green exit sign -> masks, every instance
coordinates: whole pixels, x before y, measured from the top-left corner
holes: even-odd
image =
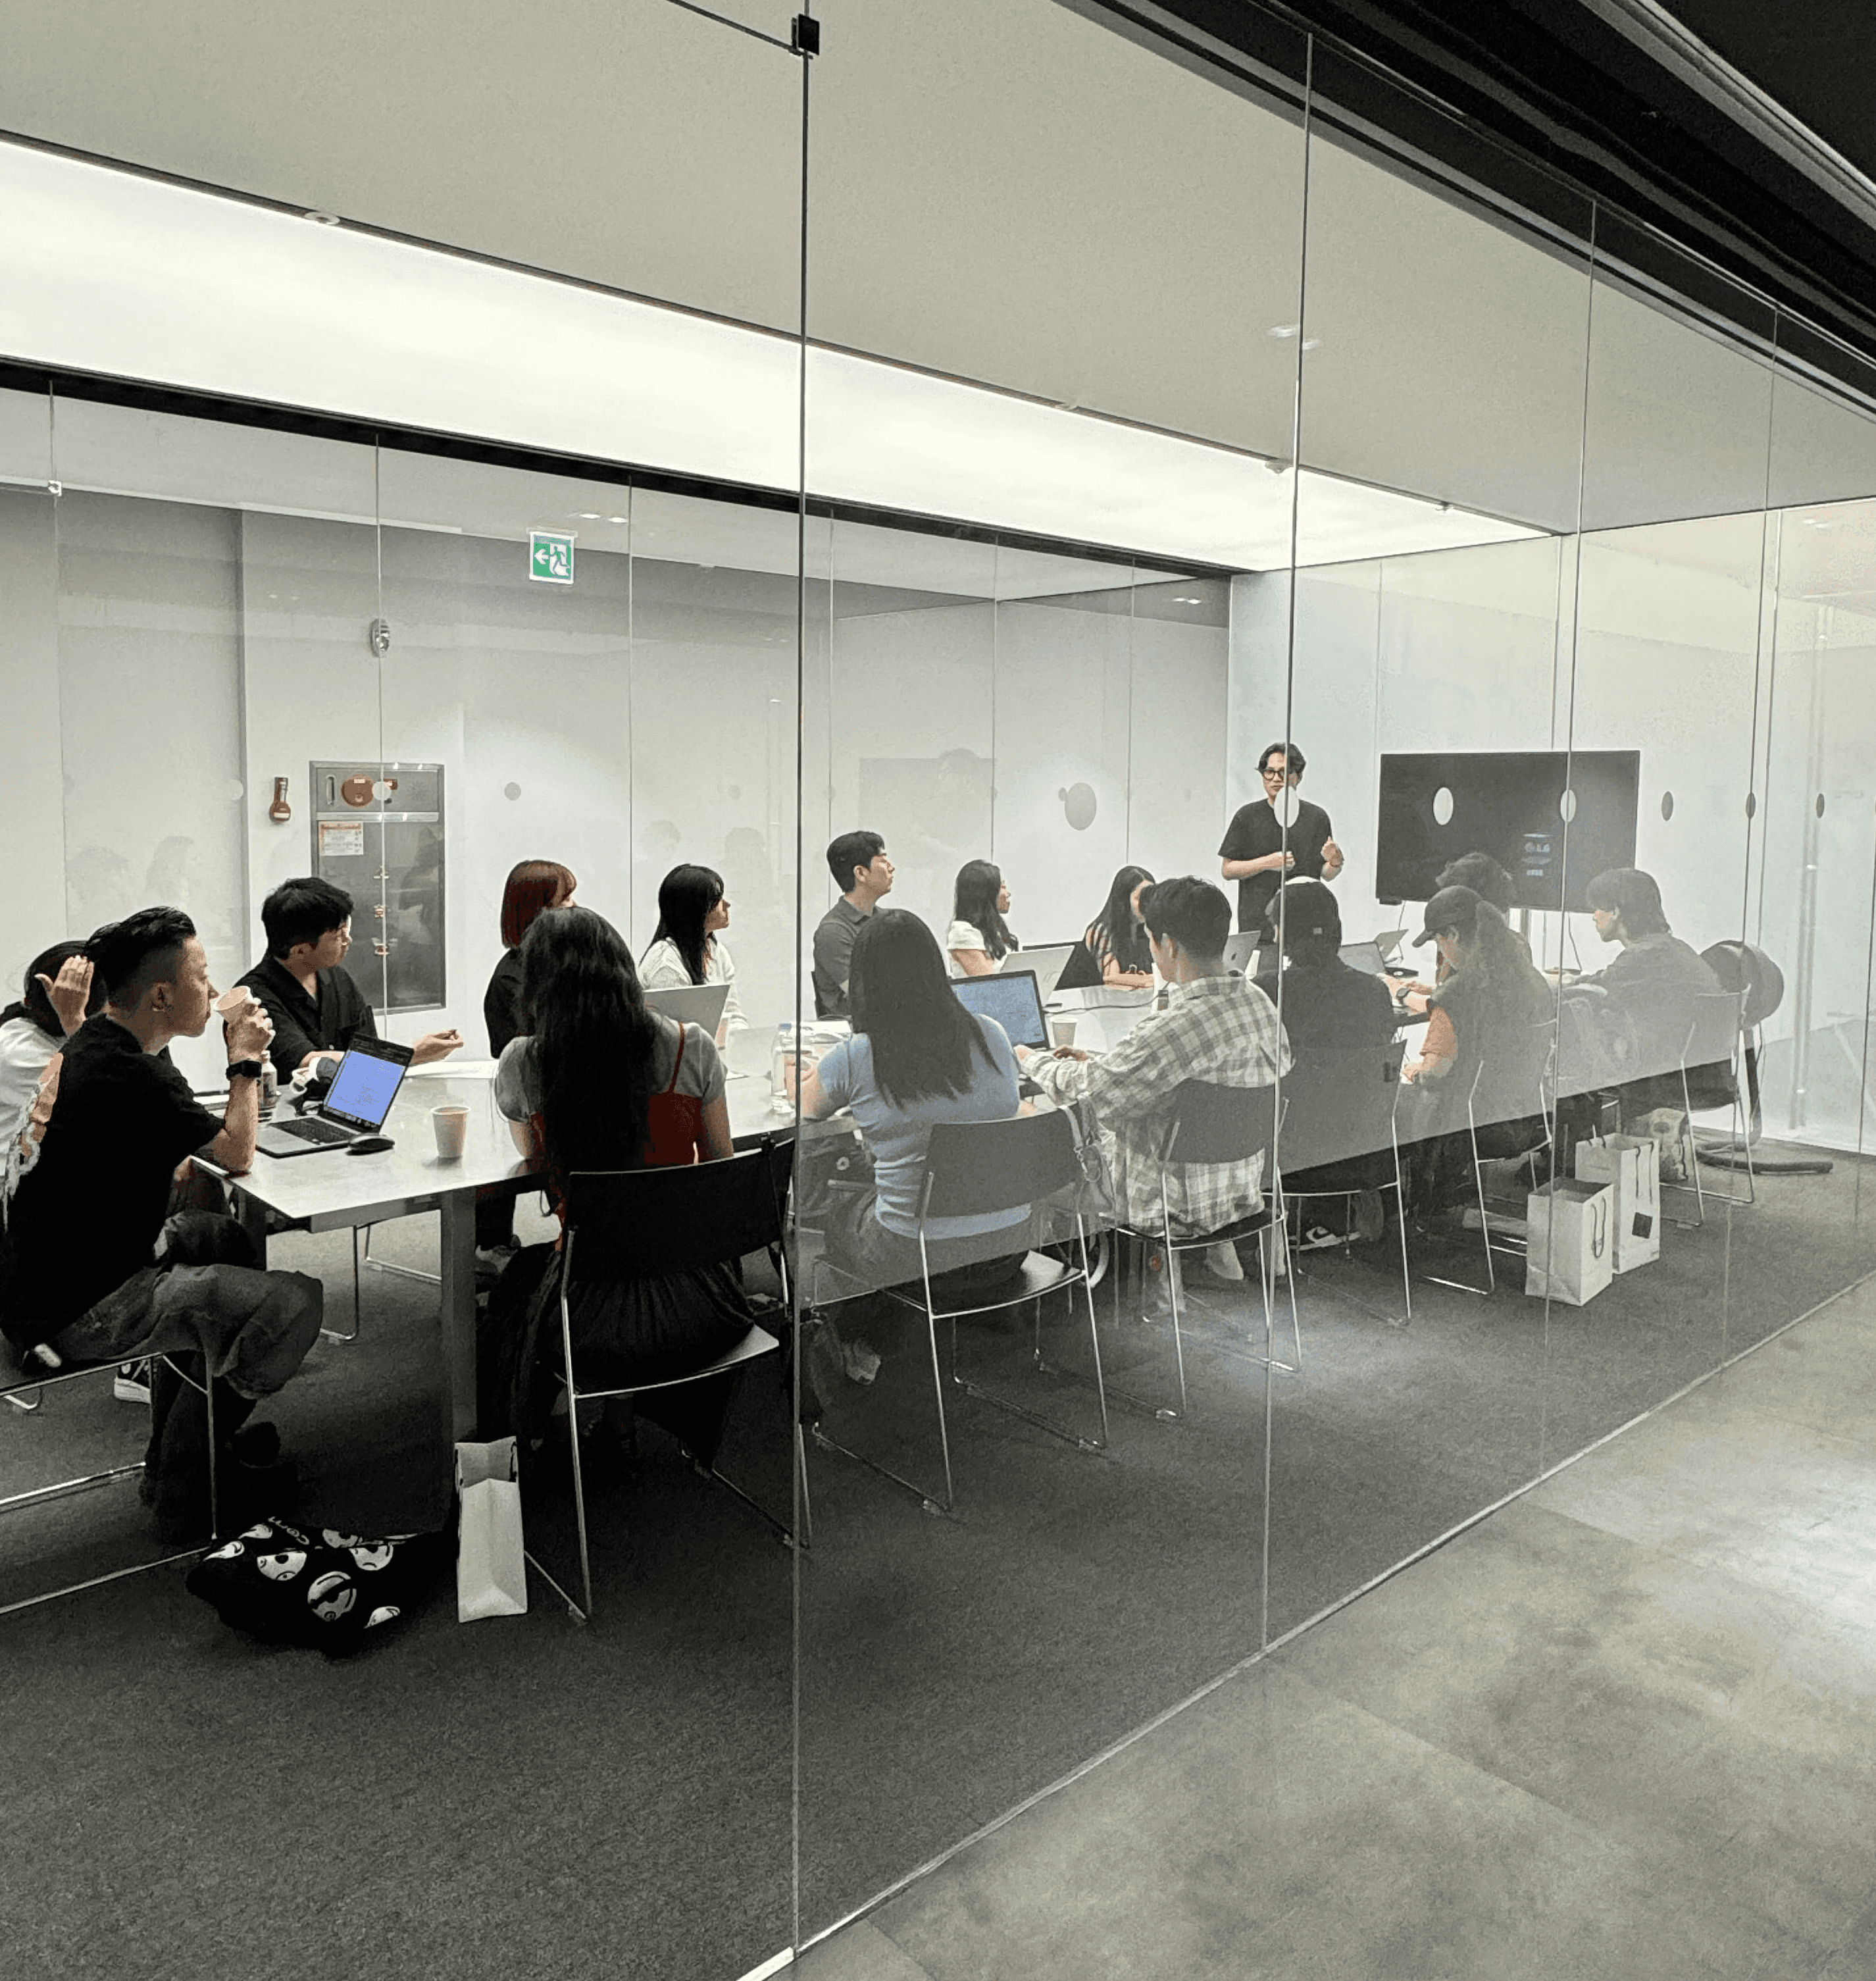
[[[537,581],[569,585],[574,583],[574,538],[571,534],[537,530],[531,532],[530,579]]]

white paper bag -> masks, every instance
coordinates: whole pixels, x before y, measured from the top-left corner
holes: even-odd
[[[1579,1143],[1575,1149],[1575,1171],[1578,1180],[1610,1184],[1613,1192],[1612,1270],[1618,1276],[1659,1258],[1661,1247],[1658,1165],[1660,1147],[1652,1137],[1613,1135],[1598,1141]]]
[[[525,1556],[514,1440],[511,1437],[488,1443],[459,1442],[455,1447],[456,1477],[460,1507],[457,1576],[459,1622],[525,1613],[527,1606]]]
[[[1581,1307],[1608,1286],[1612,1276],[1612,1191],[1610,1186],[1568,1179],[1555,1179],[1528,1194],[1526,1294],[1551,1297],[1567,1304]]]

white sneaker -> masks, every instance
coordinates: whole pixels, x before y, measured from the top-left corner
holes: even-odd
[[[113,1396],[117,1401],[148,1407],[151,1399],[149,1362],[145,1360],[118,1365],[113,1377]]]
[[[1227,1282],[1241,1282],[1245,1277],[1242,1265],[1234,1245],[1228,1241],[1221,1241],[1208,1247],[1203,1256],[1206,1266],[1216,1278]]]

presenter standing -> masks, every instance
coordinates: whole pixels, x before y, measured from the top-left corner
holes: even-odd
[[[1242,931],[1262,931],[1266,909],[1285,880],[1295,877],[1333,881],[1342,870],[1343,854],[1334,839],[1328,813],[1296,794],[1306,764],[1303,754],[1287,741],[1266,745],[1258,764],[1264,796],[1242,807],[1232,817],[1220,847],[1222,876],[1238,881],[1238,927]]]

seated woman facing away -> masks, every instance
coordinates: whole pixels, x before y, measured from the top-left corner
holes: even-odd
[[[920,1277],[919,1216],[930,1132],[936,1124],[1008,1119],[1019,1112],[1019,1074],[1010,1040],[996,1021],[967,1013],[950,988],[937,944],[922,920],[906,911],[876,911],[857,934],[851,961],[852,1036],[838,1044],[802,1082],[801,1108],[807,1119],[850,1108],[874,1158],[874,1188],[840,1194],[824,1234],[830,1263],[872,1288],[915,1281]],[[971,1281],[993,1283],[1010,1273],[1010,1256],[1027,1251],[1028,1205],[976,1216],[933,1219],[926,1225],[927,1252],[933,1273],[976,1266]]]
[[[17,1181],[37,1157],[37,1135],[28,1133],[30,1117],[51,1061],[61,1053],[66,1039],[104,1004],[105,986],[95,977],[81,941],[58,943],[33,959],[26,969],[20,1000],[0,1011],[0,1171],[5,1177],[0,1194],[9,1194]]]
[[[549,1191],[563,1220],[566,1179],[575,1172],[680,1165],[725,1158],[733,1153],[722,1064],[713,1041],[695,1025],[682,1026],[647,1007],[629,950],[603,917],[570,907],[537,918],[522,945],[522,997],[534,1030],[510,1044],[497,1066],[494,1096],[523,1151],[544,1163]],[[570,1314],[575,1353],[581,1381],[594,1387],[678,1374],[713,1360],[740,1340],[755,1317],[734,1267],[722,1266],[575,1290]],[[490,1438],[514,1432],[526,1440],[543,1434],[554,1392],[550,1370],[560,1359],[557,1241],[517,1253],[495,1288],[481,1332],[482,1435]],[[698,1451],[705,1440],[684,1430],[679,1433]]]
[[[525,1028],[521,1014],[521,944],[537,917],[546,911],[571,904],[578,881],[570,869],[557,862],[527,859],[512,867],[505,884],[500,921],[504,951],[484,993],[484,1010],[491,1056],[499,1058],[510,1042]]]
[[[1153,984],[1153,960],[1143,921],[1143,904],[1146,894],[1155,884],[1153,875],[1142,866],[1131,865],[1122,867],[1114,876],[1105,906],[1083,934],[1082,953],[1072,956],[1057,984],[1058,990],[1099,986],[1150,989]]]
[[[953,919],[946,932],[945,947],[956,974],[980,976],[997,972],[1006,956],[1020,946],[1003,918],[1011,904],[1011,894],[998,867],[988,860],[973,860],[960,869],[955,882]]]
[[[660,885],[659,918],[653,940],[640,959],[640,981],[647,990],[723,984],[729,991],[715,1037],[718,1046],[726,1044],[731,1032],[745,1028],[747,1024],[736,990],[736,967],[720,934],[729,926],[731,904],[726,898],[723,877],[715,871],[700,865],[682,864],[670,870]]]

